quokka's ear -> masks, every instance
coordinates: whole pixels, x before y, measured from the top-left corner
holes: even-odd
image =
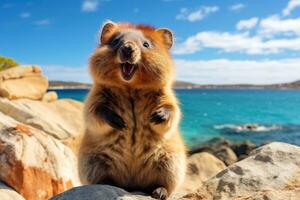
[[[100,40],[102,44],[107,42],[109,38],[110,38],[117,28],[118,26],[117,24],[109,20],[104,23],[100,32]]]
[[[166,28],[158,28],[160,29],[156,29],[156,30],[163,38],[164,43],[169,50],[172,47],[173,43],[173,35],[172,31]]]

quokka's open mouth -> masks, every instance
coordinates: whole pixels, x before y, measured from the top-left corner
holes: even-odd
[[[123,78],[128,81],[131,80],[131,79],[133,76],[136,70],[137,66],[135,64],[131,64],[127,62],[123,63],[122,62],[120,66],[121,68],[121,73]]]

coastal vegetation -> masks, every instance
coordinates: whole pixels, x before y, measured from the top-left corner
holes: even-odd
[[[14,59],[5,57],[0,55],[0,71],[14,67],[18,66],[18,64]]]

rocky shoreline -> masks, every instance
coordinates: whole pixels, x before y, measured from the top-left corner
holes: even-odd
[[[138,192],[128,192],[122,189],[107,185],[90,185],[82,186],[78,176],[77,165],[77,150],[84,127],[82,116],[83,103],[69,99],[58,100],[55,92],[48,92],[48,81],[38,66],[23,66],[0,71],[0,199],[9,200],[45,200],[50,198],[54,200],[109,199],[131,200],[140,199],[153,199],[149,196]],[[238,143],[218,138],[192,148],[188,153],[188,167],[185,182],[169,199],[192,200],[190,199],[209,200],[296,200],[300,199],[300,147],[280,142],[273,142],[259,147],[248,141]]]

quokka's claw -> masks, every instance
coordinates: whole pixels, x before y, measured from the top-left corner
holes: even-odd
[[[168,194],[167,190],[163,187],[160,187],[158,188],[153,191],[151,196],[156,199],[162,200],[166,200],[168,196]]]
[[[151,114],[150,118],[150,122],[157,124],[163,123],[164,122],[168,120],[170,116],[170,110],[165,108],[161,108],[157,110]]]

